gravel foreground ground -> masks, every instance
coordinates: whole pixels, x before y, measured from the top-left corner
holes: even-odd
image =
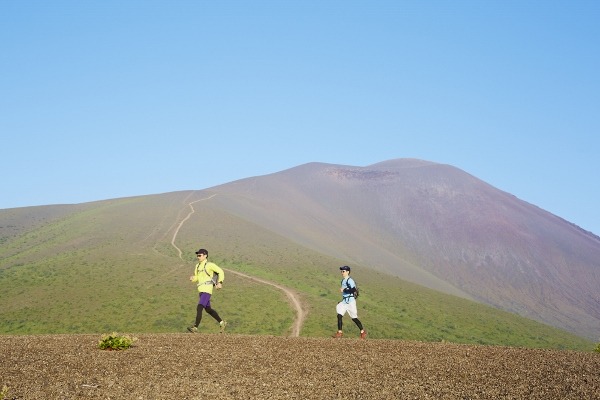
[[[7,399],[265,399],[596,399],[600,399],[600,354],[581,352],[383,340],[304,338],[183,333],[179,334],[140,334],[131,349],[120,351],[99,350],[97,345],[102,335],[60,335],[0,336],[0,387],[8,387]]]

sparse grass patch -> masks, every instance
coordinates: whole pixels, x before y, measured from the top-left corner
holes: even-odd
[[[126,335],[120,335],[114,331],[112,334],[105,334],[99,342],[98,347],[104,350],[124,350],[130,348],[137,338]]]
[[[2,400],[6,399],[8,394],[9,390],[8,386],[4,385],[0,391],[0,400]]]
[[[600,343],[598,343],[594,350],[596,352],[600,353]]]

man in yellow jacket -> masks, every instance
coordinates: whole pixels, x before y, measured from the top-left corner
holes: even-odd
[[[204,308],[207,313],[213,317],[219,323],[221,332],[224,331],[227,322],[221,319],[216,310],[211,307],[210,299],[213,291],[213,286],[221,290],[224,279],[224,271],[217,265],[207,260],[208,252],[206,249],[199,249],[196,253],[198,261],[194,271],[194,275],[190,276],[190,281],[196,282],[199,294],[196,317],[194,325],[187,328],[191,333],[196,333],[201,321]]]

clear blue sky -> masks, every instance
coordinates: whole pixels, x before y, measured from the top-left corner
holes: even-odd
[[[0,208],[82,202],[209,187],[243,178],[269,174],[312,161],[361,166],[396,158],[416,158],[453,165],[495,186],[600,235],[600,35],[600,1],[492,1],[337,1],[260,1],[60,1],[0,0],[0,168],[2,172]]]

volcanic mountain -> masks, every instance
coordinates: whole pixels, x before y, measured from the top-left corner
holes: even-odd
[[[216,196],[202,206],[212,207],[233,214],[319,252],[367,266],[437,290],[471,299],[567,330],[595,341],[600,330],[600,238],[561,218],[498,189],[455,167],[416,159],[395,159],[364,167],[311,163],[268,175],[243,179],[204,190]]]

